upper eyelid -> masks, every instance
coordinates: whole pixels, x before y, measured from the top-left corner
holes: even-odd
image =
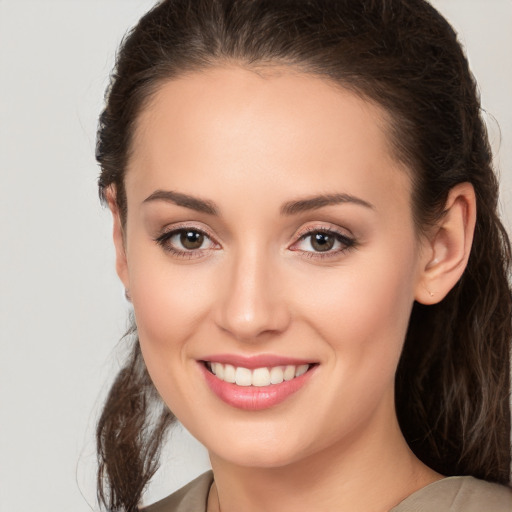
[[[199,232],[217,243],[219,243],[216,238],[209,229],[203,227],[199,227],[195,225],[188,223],[182,223],[184,224],[170,225],[166,226],[160,230],[156,237],[159,238],[177,233],[181,231],[190,230]]]
[[[345,245],[345,247],[336,251],[314,252],[316,251],[300,251],[309,257],[314,257],[323,258],[334,257],[347,250],[358,246],[358,242],[352,233],[342,233],[343,230],[332,225],[329,227],[316,225],[318,226],[309,226],[298,232],[295,240],[289,247],[290,250],[299,250],[292,248],[315,233],[322,233],[331,234],[335,236],[341,244]]]
[[[327,226],[323,225],[310,225],[304,228],[299,229],[295,234],[297,241],[313,233],[320,232],[329,233],[333,233],[341,236],[348,239],[353,239],[354,237],[352,233],[348,230],[344,231],[343,229],[331,224]]]
[[[175,225],[166,227],[161,230],[160,234],[153,238],[154,241],[165,250],[173,253],[183,255],[188,254],[190,258],[195,254],[200,254],[223,247],[220,244],[207,230],[193,226],[189,224],[185,224],[181,226],[177,226]],[[188,250],[175,247],[171,250],[166,248],[168,244],[172,245],[171,240],[175,235],[187,229],[193,231],[199,232],[211,241],[212,247],[201,249],[202,248]]]
[[[304,238],[318,232],[331,233],[353,241],[354,237],[350,231],[346,232],[343,229],[331,224],[325,225],[315,225],[313,224],[299,229],[295,231],[291,245],[293,245]],[[185,222],[181,223],[168,225],[161,229],[154,239],[157,240],[170,237],[170,235],[189,229],[199,232],[206,236],[214,243],[218,245],[222,245],[218,240],[217,236],[213,234],[211,230],[206,227],[195,225],[194,223]]]

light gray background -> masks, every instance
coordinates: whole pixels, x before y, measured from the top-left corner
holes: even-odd
[[[127,305],[114,271],[114,256],[111,244],[109,213],[99,207],[96,188],[97,168],[94,158],[96,122],[116,48],[124,32],[153,4],[153,0],[0,0],[0,427],[0,511],[79,512],[95,509],[95,483],[94,424],[107,385],[118,367],[120,357],[116,345],[126,326]],[[461,34],[480,85],[498,165],[502,175],[502,204],[507,225],[512,226],[512,35],[512,0],[435,0],[435,4],[449,18]],[[204,450],[185,433],[176,432],[165,465],[147,494],[147,501],[154,500],[175,489],[209,466]]]

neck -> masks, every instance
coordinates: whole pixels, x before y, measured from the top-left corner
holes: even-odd
[[[214,512],[254,512],[264,510],[268,512],[299,512],[306,511],[325,512],[335,510],[355,510],[363,512],[386,512],[415,491],[442,477],[421,463],[410,450],[398,426],[395,414],[384,428],[375,428],[370,425],[363,431],[359,431],[349,439],[295,462],[280,467],[258,468],[234,465],[212,454],[211,459],[216,484],[209,501],[209,511]]]

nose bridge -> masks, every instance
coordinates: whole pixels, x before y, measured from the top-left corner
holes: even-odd
[[[256,340],[263,332],[280,332],[285,329],[288,324],[289,318],[285,301],[277,289],[276,272],[276,261],[263,249],[254,245],[250,246],[246,245],[230,257],[227,280],[222,299],[219,304],[218,319],[219,326],[230,333],[238,339],[247,341]]]

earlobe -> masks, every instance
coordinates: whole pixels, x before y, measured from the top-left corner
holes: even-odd
[[[452,188],[448,196],[443,217],[439,221],[433,229],[430,236],[425,241],[424,253],[426,257],[422,263],[421,274],[417,284],[415,298],[418,302],[428,305],[440,302],[456,284],[465,270],[471,250],[476,219],[476,200],[473,186],[468,183],[461,183]]]
[[[127,260],[125,248],[125,235],[118,206],[116,200],[115,189],[112,185],[107,191],[106,195],[109,208],[113,217],[113,238],[116,255],[116,270],[119,277],[126,289],[129,289],[129,281]]]

